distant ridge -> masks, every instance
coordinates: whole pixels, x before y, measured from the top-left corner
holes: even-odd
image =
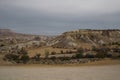
[[[111,29],[103,30],[87,29],[81,29],[77,30],[65,32],[61,35],[56,37],[56,38],[51,41],[50,44],[55,47],[68,48],[76,48],[81,47],[86,48],[90,48],[94,46],[99,47],[100,45],[107,44],[111,43],[116,42],[120,43],[120,30],[118,29]]]
[[[27,37],[27,39],[34,39],[34,37],[39,36],[40,40],[44,40],[46,44],[46,46],[49,46],[63,48],[76,48],[80,47],[85,48],[92,48],[94,46],[99,47],[101,45],[106,44],[113,43],[115,42],[120,43],[120,30],[118,29],[105,29],[101,30],[95,29],[80,29],[72,31],[65,32],[60,35],[56,36],[48,37],[49,36],[33,35],[25,34],[17,33],[9,29],[0,29],[0,37],[13,37],[22,38],[20,39]]]
[[[23,37],[28,36],[33,36],[35,35],[29,34],[18,33],[10,29],[0,29],[0,37],[14,37],[25,36]]]

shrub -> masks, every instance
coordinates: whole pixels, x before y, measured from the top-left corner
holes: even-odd
[[[28,54],[26,50],[22,48],[22,49],[19,50],[18,48],[15,52],[14,50],[15,54],[11,53],[7,54],[4,56],[4,60],[8,60],[13,62],[13,61],[17,63],[23,62],[21,63],[27,63],[28,60],[29,62],[29,56],[26,54]],[[16,52],[17,50],[17,54]]]
[[[54,56],[53,55],[50,59],[54,61],[54,60],[58,59]]]
[[[92,46],[92,51],[97,51],[99,49],[94,46]]]
[[[16,63],[20,62],[19,61],[19,56],[15,54],[6,54],[3,59],[5,60],[17,62]]]
[[[83,58],[83,54],[81,53],[77,53],[75,56],[75,58],[80,59],[78,58]]]
[[[22,63],[26,64],[29,60],[30,59],[28,55],[26,54],[24,55],[22,55],[20,61],[21,59]]]
[[[106,57],[105,53],[97,53],[96,56],[98,58],[105,58]]]
[[[58,59],[60,59],[62,61],[66,60],[70,60],[70,57],[64,56],[62,57],[58,57]]]
[[[91,54],[87,54],[86,53],[85,58],[95,58],[95,56]]]
[[[57,53],[54,51],[50,53],[52,54],[50,55],[55,55]]]
[[[1,47],[5,46],[5,44],[0,44],[0,48]]]
[[[36,54],[34,57],[35,60],[37,61],[41,60],[40,59],[41,54]]]
[[[97,52],[96,57],[99,58],[104,58],[108,56],[108,51],[110,51],[110,49],[108,48],[103,47],[98,49],[97,48]]]
[[[74,55],[70,58],[72,59],[76,59],[76,56]]]
[[[111,58],[112,56],[112,54],[108,53],[107,52],[106,57]]]

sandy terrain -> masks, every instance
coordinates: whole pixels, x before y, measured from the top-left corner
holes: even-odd
[[[102,66],[85,66],[63,67],[41,67],[31,66],[33,67],[25,66],[27,67],[22,66],[18,67],[20,66],[0,66],[0,80],[119,80],[120,78],[120,65],[106,65]]]

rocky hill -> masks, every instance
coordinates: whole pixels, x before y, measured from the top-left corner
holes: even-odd
[[[32,43],[33,44],[38,46],[42,45],[41,44],[44,45],[43,44],[45,45],[47,41],[51,40],[52,38],[52,36],[39,35],[27,34],[18,33],[13,31],[9,29],[0,29],[0,47],[3,46],[5,46],[10,45],[10,46],[14,45],[18,45],[21,44],[19,45],[23,44],[21,45],[26,46],[26,43],[29,47]],[[38,45],[36,44],[40,44],[41,45]],[[30,42],[30,45],[29,44]]]
[[[120,43],[120,30],[93,30],[88,29],[84,30],[79,30],[66,32],[59,36],[58,36],[51,41],[50,41],[49,45],[53,46],[53,47],[68,48],[76,48],[80,47],[85,48],[90,48],[94,46],[98,47],[105,44],[116,43]]]
[[[107,52],[111,54],[115,53],[114,54],[119,56],[120,44],[120,30],[92,30],[88,29],[82,30],[69,31],[62,34],[58,36],[51,36],[37,35],[33,35],[17,33],[11,30],[7,29],[0,29],[0,64],[5,63],[7,63],[2,59],[8,54],[18,54],[19,52],[19,50],[23,49],[23,48],[29,52],[30,49],[34,54],[35,54],[39,53],[44,54],[44,52],[42,53],[43,52],[38,49],[42,48],[42,51],[45,46],[45,52],[46,50],[46,48],[49,47],[53,49],[51,52],[52,52],[53,50],[53,54],[57,54],[54,51],[58,51],[55,49],[61,49],[62,56],[65,56],[66,53],[69,57],[72,51],[72,55],[75,55],[75,53],[78,49],[82,49],[86,55],[87,54],[90,53],[94,55],[95,54],[97,53],[96,50],[99,52],[100,51],[109,51]],[[70,50],[70,52],[68,51],[66,51],[65,54],[63,54],[64,52],[62,52],[65,48]],[[40,52],[35,52],[35,50],[37,50]],[[106,52],[104,53],[108,54]]]
[[[44,46],[49,46],[61,48],[76,48],[80,47],[85,48],[89,48],[94,47],[92,46],[98,47],[105,44],[115,43],[119,43],[120,45],[120,30],[115,29],[111,30],[97,30],[85,29],[81,30],[69,31],[62,34],[58,36],[53,36],[37,35],[24,34],[13,32],[12,30],[8,29],[0,29],[0,42],[1,40],[0,44],[2,43],[11,44],[9,45],[14,44],[22,43],[23,45],[30,42],[32,45],[32,41],[35,44],[41,43],[42,41],[42,45],[44,42]]]

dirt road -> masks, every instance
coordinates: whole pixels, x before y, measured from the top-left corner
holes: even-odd
[[[72,67],[38,67],[34,66],[30,67],[29,66],[27,67],[21,66],[23,67],[15,66],[0,66],[0,80],[119,80],[120,78],[120,65],[110,65],[106,66],[82,66],[74,67],[76,66]]]

